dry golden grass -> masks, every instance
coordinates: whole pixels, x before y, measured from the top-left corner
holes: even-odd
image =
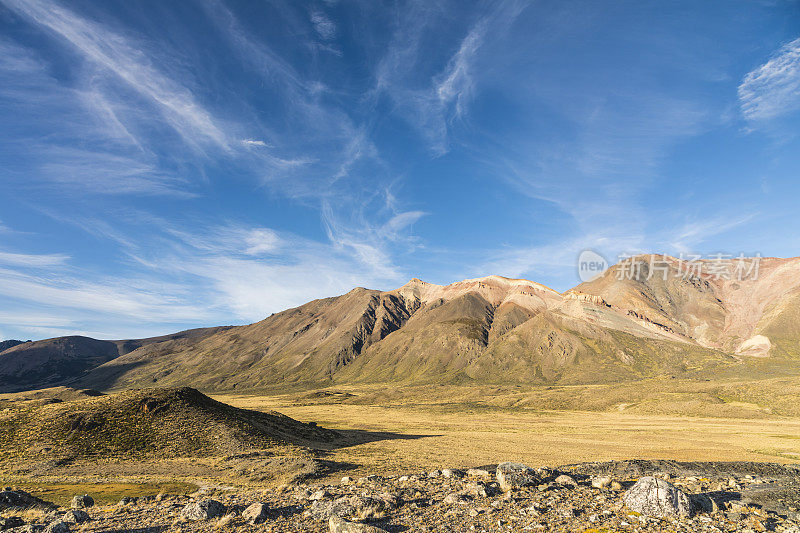
[[[196,490],[198,486],[188,483],[175,482],[155,483],[63,483],[14,480],[13,484],[8,480],[0,478],[1,483],[19,487],[37,497],[49,502],[68,507],[72,497],[78,494],[91,494],[97,505],[108,505],[115,504],[126,496],[140,497],[147,496],[154,496],[160,493],[175,494],[189,494]],[[35,514],[43,514],[40,510],[33,509],[25,511]]]
[[[800,458],[800,418],[776,415],[759,403],[697,395],[711,388],[730,390],[727,386],[683,383],[672,389],[651,385],[650,393],[660,396],[659,409],[667,414],[632,408],[648,405],[641,394],[635,406],[613,403],[599,411],[537,409],[532,399],[541,399],[541,405],[550,405],[564,390],[538,390],[525,392],[504,390],[482,390],[484,402],[477,402],[476,390],[461,388],[410,391],[403,399],[388,391],[348,388],[348,402],[360,402],[359,398],[382,396],[393,400],[382,405],[351,403],[323,403],[318,396],[304,404],[294,395],[273,396],[219,395],[215,398],[238,407],[261,410],[275,409],[300,421],[313,421],[328,428],[389,433],[385,438],[330,451],[330,459],[359,465],[356,473],[395,472],[451,466],[476,466],[508,460],[522,461],[534,465],[556,465],[587,461],[619,460],[639,458],[696,461],[731,461],[798,462]],[[573,390],[579,396],[607,396],[609,389],[593,387],[591,391]],[[691,413],[723,413],[718,417],[686,416],[687,402]],[[753,385],[731,386],[736,390],[748,390]]]

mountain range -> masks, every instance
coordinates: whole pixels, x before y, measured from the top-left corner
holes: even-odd
[[[316,300],[248,325],[197,329],[148,339],[107,341],[74,336],[20,343],[0,351],[0,390],[11,391],[66,384],[105,390],[157,386],[192,386],[207,390],[244,390],[288,386],[314,387],[342,383],[408,382],[413,383],[514,383],[559,384],[603,383],[663,376],[689,378],[759,372],[800,372],[800,259],[754,258],[743,261],[746,276],[734,268],[723,272],[713,260],[689,261],[666,256],[639,255],[613,266],[597,277],[562,293],[532,281],[491,275],[440,286],[415,279],[390,292],[357,288],[343,295]]]

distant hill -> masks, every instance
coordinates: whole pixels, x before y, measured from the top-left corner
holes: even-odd
[[[0,391],[13,391],[24,390],[68,383],[81,376],[87,371],[115,358],[147,345],[163,342],[181,340],[190,342],[225,329],[224,327],[190,330],[170,335],[142,339],[111,341],[98,340],[81,336],[61,337],[30,342],[16,342],[0,352]]]
[[[441,286],[414,279],[402,287],[386,292],[357,288],[341,296],[322,299],[279,313],[254,324],[136,341],[107,341],[118,348],[87,359],[79,372],[70,372],[77,386],[103,390],[149,386],[193,386],[208,390],[237,390],[366,382],[450,383],[469,382],[502,383],[606,383],[658,376],[701,377],[753,372],[755,367],[775,373],[800,371],[800,259],[764,258],[741,279],[734,273],[721,276],[710,261],[689,264],[666,256],[638,256],[615,266],[597,278],[562,294],[532,281],[489,276]],[[8,351],[0,353],[0,385],[8,374]],[[75,353],[88,354],[90,343]]]

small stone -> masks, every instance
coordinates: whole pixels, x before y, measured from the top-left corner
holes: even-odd
[[[496,477],[501,489],[506,492],[526,486],[537,485],[541,482],[535,471],[526,465],[519,463],[506,462],[498,465],[496,472]]]
[[[442,501],[446,504],[452,504],[467,503],[467,500],[461,495],[457,493],[448,493]]]
[[[94,505],[94,501],[92,497],[86,494],[82,495],[77,495],[72,498],[71,503],[71,508],[76,509],[80,509],[92,507]]]
[[[408,482],[410,478],[406,475],[402,475],[398,480],[398,482],[404,483],[402,482]]]
[[[442,476],[446,478],[460,478],[464,477],[464,472],[458,469],[443,469],[441,472]]]
[[[623,486],[619,482],[615,481],[612,481],[610,487],[611,491],[618,491],[616,492],[623,490]]]
[[[343,485],[347,485],[352,484],[353,480],[352,478],[348,476],[344,476],[343,478],[342,476],[341,483]]]
[[[260,502],[256,502],[248,506],[242,513],[242,518],[252,524],[259,524],[267,520],[268,516],[268,508],[266,504]]]
[[[193,521],[209,519],[222,516],[224,514],[225,508],[223,504],[215,500],[208,499],[189,503],[181,510],[181,515],[186,518]]]
[[[62,519],[64,522],[78,524],[88,521],[90,518],[87,512],[83,510],[79,509],[72,509],[65,513]]]
[[[476,468],[472,468],[467,470],[467,474],[468,476],[477,477],[487,477],[487,478],[491,476],[491,472],[488,471],[488,470]]]
[[[476,482],[474,483],[470,483],[465,487],[465,492],[475,497],[489,497],[492,493],[491,489],[481,482]]]
[[[439,470],[434,470],[427,473],[427,475],[428,478],[436,478],[441,476],[442,474],[443,473]]]
[[[308,499],[312,501],[322,500],[325,499],[330,498],[331,495],[326,490],[322,489],[311,494]]]
[[[602,489],[609,487],[612,482],[611,478],[606,476],[602,476],[598,477],[593,477],[591,481],[591,486],[595,488]]]
[[[667,481],[651,476],[647,476],[639,479],[623,496],[623,503],[631,510],[646,516],[666,517],[675,516],[689,516],[691,512],[691,504],[688,496],[682,491]]]
[[[331,516],[328,521],[330,533],[385,533],[385,530],[370,525],[351,522],[340,517],[336,516]]]
[[[573,488],[577,486],[575,479],[568,475],[562,474],[555,479],[555,483],[564,486],[573,487]]]

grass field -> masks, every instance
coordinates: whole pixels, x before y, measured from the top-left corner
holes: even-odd
[[[530,391],[463,388],[407,391],[402,397],[387,389],[355,389],[298,396],[216,395],[217,399],[245,409],[275,409],[303,422],[313,421],[328,428],[377,433],[372,441],[330,451],[330,459],[360,465],[357,472],[396,472],[452,466],[474,466],[513,460],[535,465],[558,465],[586,461],[620,460],[637,458],[697,461],[720,461],[739,460],[787,463],[800,461],[800,417],[775,414],[771,406],[745,399],[757,398],[783,402],[797,384],[784,382],[768,384],[648,384],[568,389],[538,389]],[[593,405],[591,398],[605,398],[597,411],[548,408],[569,396],[586,405]],[[619,398],[638,398],[635,387],[646,400],[623,403]],[[783,393],[768,394],[770,387],[781,388]],[[698,416],[698,413],[721,413],[721,416]],[[753,390],[761,391],[761,396],[742,393]],[[712,388],[729,396],[708,392]],[[485,401],[475,401],[482,394]]]

